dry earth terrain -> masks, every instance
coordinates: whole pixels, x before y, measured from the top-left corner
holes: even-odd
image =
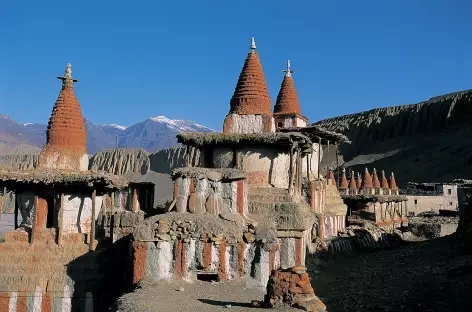
[[[329,312],[360,311],[364,312],[377,311],[433,312],[472,311],[472,255],[463,254],[459,249],[460,245],[455,237],[445,237],[436,240],[413,243],[396,248],[366,253],[353,253],[312,258],[308,259],[308,267],[315,293],[326,305]],[[148,284],[134,292],[123,296],[120,300],[120,312],[176,311],[180,312],[201,311],[258,311],[263,309],[256,309],[249,306],[250,300],[262,300],[264,293],[262,289],[251,288],[243,282],[219,283],[198,282],[191,284],[180,282],[160,282],[153,284]],[[275,311],[297,311],[288,308]],[[179,291],[179,287],[184,287],[184,291]]]

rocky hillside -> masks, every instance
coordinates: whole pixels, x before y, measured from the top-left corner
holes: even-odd
[[[428,181],[449,181],[454,178],[472,178],[472,146],[469,139],[472,134],[472,124],[469,120],[472,116],[472,90],[468,90],[435,97],[417,104],[388,107],[322,120],[316,123],[328,129],[345,134],[353,143],[341,145],[340,150],[345,166],[361,172],[367,167],[381,169],[395,172],[397,181],[401,185],[409,181],[423,182]]]

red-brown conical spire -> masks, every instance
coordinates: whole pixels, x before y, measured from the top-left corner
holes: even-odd
[[[397,190],[398,188],[396,184],[395,177],[394,178],[394,174],[392,171],[390,179],[390,189],[393,190]]]
[[[328,180],[331,180],[333,185],[336,185],[336,181],[334,175],[334,173],[332,169],[330,169],[329,172],[328,176]]]
[[[345,168],[343,168],[342,172],[342,176],[339,188],[340,190],[344,190],[348,189],[349,186],[346,175]]]
[[[362,188],[366,189],[371,188],[373,188],[372,178],[367,168],[365,170],[364,177],[363,181]]]
[[[355,174],[353,170],[351,173],[351,175],[349,185],[349,189],[353,189],[353,190],[358,188],[357,185],[355,177]]]
[[[388,189],[389,187],[389,185],[387,179],[385,175],[385,171],[383,169],[382,172],[382,182],[381,187],[384,189]]]
[[[72,77],[71,65],[67,64],[64,77],[56,77],[62,80],[62,88],[57,99],[48,123],[47,134],[47,142],[40,154],[39,163],[40,167],[77,170],[88,170],[88,159],[86,145],[86,137],[85,122],[81,112],[80,104],[75,96],[73,85],[77,80]]]
[[[259,114],[268,115],[272,114],[272,106],[263,70],[256,48],[254,38],[251,38],[251,49],[247,57],[240,75],[233,95],[230,102],[230,114],[240,114],[244,115]]]
[[[357,189],[361,189],[362,185],[362,180],[361,175],[358,171],[357,182]]]
[[[372,179],[373,188],[378,189],[381,187],[379,178],[378,177],[377,173],[375,168],[374,167]]]
[[[276,104],[274,108],[274,113],[289,114],[301,114],[299,102],[292,75],[293,72],[290,65],[290,61],[287,61],[287,68],[284,73],[286,73],[280,88],[277,98]]]

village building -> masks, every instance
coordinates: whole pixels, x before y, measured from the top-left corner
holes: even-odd
[[[85,126],[79,103],[75,96],[73,85],[77,80],[73,78],[70,64],[68,64],[64,76],[58,78],[62,80],[62,87],[48,123],[47,142],[40,154],[37,168],[24,170],[0,169],[0,189],[14,191],[16,199],[7,210],[15,212],[15,230],[4,233],[4,242],[0,244],[0,311],[87,311],[100,310],[101,301],[105,298],[100,295],[108,278],[106,274],[97,274],[101,264],[97,257],[101,253],[93,252],[101,242],[96,226],[100,215],[103,214],[103,197],[127,186],[127,181],[121,177],[102,172],[88,170],[88,161]]]
[[[406,188],[401,191],[408,199],[408,211],[410,216],[416,216],[421,213],[430,212],[439,213],[440,210],[459,211],[458,183],[419,183],[409,182]]]
[[[329,142],[347,142],[347,138],[337,133],[328,131],[316,126],[306,127],[306,118],[301,114],[290,65],[288,65],[275,107],[273,111],[260,59],[252,37],[250,49],[230,102],[230,110],[224,121],[223,133],[182,133],[177,136],[178,142],[186,146],[186,166],[173,170],[174,189],[173,200],[167,213],[148,218],[133,232],[134,268],[134,283],[144,278],[171,279],[212,279],[222,281],[237,278],[252,277],[260,286],[265,286],[273,269],[288,268],[305,263],[305,257],[314,239],[325,239],[337,235],[338,231],[344,229],[347,208],[343,203],[335,185],[320,176],[321,144]]]

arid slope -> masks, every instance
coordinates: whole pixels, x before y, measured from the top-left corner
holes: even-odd
[[[316,123],[330,130],[336,131],[345,134],[353,143],[340,146],[340,151],[346,166],[362,172],[366,167],[384,169],[388,172],[392,171],[396,173],[397,182],[401,185],[409,181],[449,181],[455,178],[472,178],[472,145],[470,141],[472,134],[472,124],[470,120],[472,113],[472,90],[468,90],[431,98],[430,100],[416,104],[388,107],[322,120]]]

